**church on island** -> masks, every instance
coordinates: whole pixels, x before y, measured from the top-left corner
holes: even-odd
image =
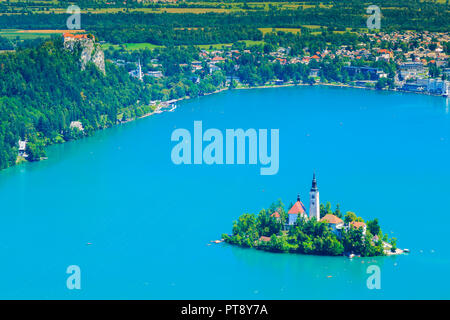
[[[314,172],[313,176],[312,185],[309,195],[309,210],[308,214],[305,206],[300,199],[300,195],[297,196],[297,200],[295,204],[290,208],[288,212],[288,216],[285,227],[286,229],[290,228],[294,226],[299,216],[305,219],[310,219],[314,218],[318,221],[324,222],[328,224],[331,229],[335,234],[340,235],[341,231],[345,228],[344,221],[336,215],[328,213],[321,218],[320,211],[320,207],[319,192],[316,178]],[[351,222],[350,225],[356,228],[363,228],[363,234],[365,234],[366,226],[364,222]]]
[[[289,210],[285,210],[281,199],[271,204],[269,208],[261,210],[258,215],[251,213],[243,213],[238,220],[234,221],[232,234],[222,234],[223,240],[216,240],[216,244],[222,241],[240,246],[276,252],[287,252],[335,256],[344,254],[351,258],[355,256],[374,256],[398,254],[403,253],[403,250],[396,248],[396,238],[389,240],[387,234],[383,233],[377,219],[366,222],[353,212],[349,211],[343,214],[338,203],[335,211],[331,211],[331,205],[328,201],[325,205],[320,203],[319,188],[314,172],[311,187],[309,191],[309,208],[305,206],[298,195],[295,203],[290,206]]]

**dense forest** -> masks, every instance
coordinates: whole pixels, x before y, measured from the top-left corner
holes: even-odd
[[[164,67],[164,71],[167,76],[158,80],[145,75],[143,83],[129,76],[127,70],[106,61],[106,76],[93,63],[89,63],[83,72],[80,67],[80,58],[81,50],[77,49],[73,52],[64,49],[61,38],[54,38],[49,41],[36,40],[25,42],[14,52],[0,54],[0,169],[13,165],[17,160],[19,140],[28,139],[26,152],[30,161],[39,160],[44,154],[44,147],[51,144],[73,140],[92,133],[96,130],[108,127],[117,123],[143,116],[153,110],[151,100],[166,100],[188,96],[194,97],[214,91],[225,83],[225,75],[220,71],[202,74],[194,84],[192,72],[181,69],[180,64],[190,62],[198,57],[199,49],[194,47],[172,47],[149,50],[139,53],[144,64],[157,56]],[[70,127],[71,121],[80,121],[84,131]]]
[[[46,41],[37,47],[21,49],[13,53],[0,54],[0,168],[5,168],[15,163],[18,154],[17,143],[19,139],[28,139],[27,151],[29,155],[28,160],[36,160],[43,155],[43,147],[48,144],[66,141],[76,138],[77,129],[69,129],[70,121],[82,121],[85,133],[88,134],[99,128],[109,126],[116,123],[117,109],[123,106],[135,106],[137,98],[145,102],[150,96],[143,87],[129,77],[127,73],[121,72],[108,63],[106,77],[92,64],[87,66],[85,71],[80,71],[79,58],[79,52],[72,53],[63,49],[61,40]]]
[[[0,50],[12,50],[14,49],[13,45],[9,39],[5,38],[0,36]]]

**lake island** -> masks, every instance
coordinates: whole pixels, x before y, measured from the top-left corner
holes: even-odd
[[[328,201],[325,206],[319,202],[319,192],[315,175],[314,173],[310,193],[309,215],[306,208],[300,199],[300,195],[297,196],[297,200],[286,213],[281,199],[275,202],[267,209],[261,210],[258,215],[246,213],[242,214],[233,224],[232,234],[222,234],[223,240],[228,243],[245,247],[275,252],[284,252],[333,256],[345,255],[351,258],[357,256],[365,257],[401,254],[408,251],[397,248],[397,238],[389,238],[382,231],[377,218],[366,221],[349,210],[344,216],[338,203],[334,212],[331,209],[331,205]]]

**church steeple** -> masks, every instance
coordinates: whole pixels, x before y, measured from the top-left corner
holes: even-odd
[[[138,61],[138,79],[142,81],[143,81],[142,66],[141,68],[140,58]]]
[[[314,217],[318,222],[320,219],[320,206],[319,193],[317,185],[316,177],[314,171],[313,175],[312,186],[310,192],[310,200],[309,215],[310,219]]]
[[[318,190],[317,185],[316,177],[315,176],[315,171],[313,174],[312,186],[311,191],[316,191]]]

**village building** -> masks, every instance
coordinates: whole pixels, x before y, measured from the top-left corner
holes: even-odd
[[[349,223],[349,226],[356,229],[362,228],[363,232],[364,237],[366,234],[367,227],[365,223],[363,222],[357,221],[353,221]]]
[[[450,81],[438,79],[428,78],[430,79],[417,79],[416,83],[421,86],[422,86],[430,93],[438,94],[443,95],[448,95],[448,93],[450,85]]]
[[[310,69],[309,76],[311,77],[315,77],[319,76],[320,69]]]
[[[328,223],[328,224],[333,232],[338,235],[340,235],[341,232],[344,227],[344,221],[335,215],[331,214],[327,214],[319,221],[323,222]]]
[[[259,241],[266,242],[268,242],[272,239],[269,237],[265,236],[261,236],[259,239]]]
[[[401,77],[405,79],[418,76],[420,74],[424,73],[425,69],[423,64],[419,62],[406,62],[400,65],[400,73]]]
[[[306,209],[304,205],[301,201],[300,199],[300,195],[298,195],[297,198],[297,202],[292,206],[288,212],[288,224],[289,226],[293,226],[296,222],[299,215],[304,218],[306,219],[307,218]]]
[[[162,78],[163,76],[163,75],[162,71],[148,71],[145,75],[156,78]]]
[[[81,131],[85,131],[84,130],[82,123],[79,121],[73,121],[71,122],[69,127],[72,129],[76,128],[77,129]]]
[[[211,74],[216,71],[220,71],[222,69],[214,64],[209,64],[209,73]]]
[[[143,76],[142,67],[140,63],[140,60],[138,60],[138,65],[136,70],[133,70],[129,72],[130,76],[131,76],[140,80],[141,81],[143,81]]]
[[[19,140],[18,143],[19,144],[18,155],[23,157],[26,158],[28,156],[25,151],[26,151],[27,140]]]
[[[376,68],[364,66],[363,67],[351,66],[345,66],[344,68],[348,73],[349,75],[353,76],[359,73],[361,73],[365,75],[369,75],[372,78],[377,79],[382,78],[386,78],[387,74],[383,72],[383,70]]]
[[[277,211],[276,211],[270,215],[270,217],[274,217],[279,223],[281,220],[281,216],[279,212]]]

